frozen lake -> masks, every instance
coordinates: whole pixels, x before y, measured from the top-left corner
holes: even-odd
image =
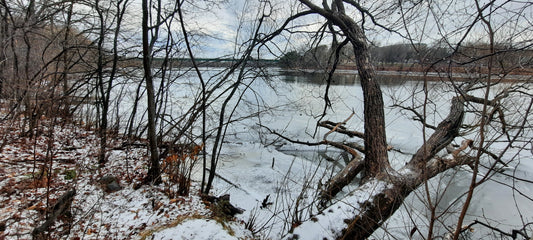
[[[304,203],[313,201],[313,191],[301,191],[305,188],[316,188],[319,182],[325,182],[331,174],[344,166],[347,156],[338,150],[323,146],[313,147],[291,144],[269,133],[265,127],[296,140],[314,142],[322,139],[327,130],[316,127],[318,120],[343,121],[354,112],[354,116],[345,124],[348,129],[363,131],[363,115],[362,92],[355,74],[345,73],[334,76],[328,95],[332,103],[323,117],[325,87],[324,74],[270,69],[266,72],[249,72],[242,88],[237,91],[235,99],[229,102],[226,117],[236,121],[228,125],[218,167],[218,174],[233,183],[216,178],[214,191],[216,195],[230,193],[234,204],[247,210],[240,218],[247,222],[250,212],[258,215],[259,221],[269,226],[263,234],[278,239],[287,228],[283,221],[294,217],[294,201],[301,198]],[[465,224],[469,224],[477,219],[490,223],[504,231],[522,227],[525,223],[533,221],[533,158],[530,152],[533,134],[530,128],[517,134],[519,140],[509,148],[505,137],[495,133],[488,133],[487,140],[493,142],[489,149],[497,153],[506,150],[501,159],[509,164],[476,190]],[[414,108],[421,112],[425,96],[422,81],[410,81],[408,76],[401,77],[383,77],[380,81],[384,96],[388,143],[397,150],[389,152],[390,163],[396,168],[401,167],[424,142],[422,124],[413,120],[414,114],[397,106]],[[430,180],[428,184],[432,201],[437,204],[437,214],[441,214],[436,225],[437,235],[445,235],[454,226],[471,178],[471,171],[467,166],[459,169],[452,169]],[[415,225],[423,232],[429,221],[429,212],[425,206],[427,201],[423,186],[407,198],[403,207],[384,225],[386,230],[380,230],[374,234],[378,238],[407,237]],[[169,86],[167,100],[173,103],[165,111],[165,117],[177,118],[186,112],[200,91],[200,84],[194,72],[181,73]],[[433,81],[428,83],[426,117],[428,124],[436,126],[448,113],[451,98],[457,95],[455,87],[448,83]],[[127,116],[131,111],[131,107],[135,90],[134,84],[125,83],[115,90],[122,93],[116,116]],[[531,99],[517,95],[509,97],[509,102],[502,102],[511,112],[522,113]],[[213,129],[218,118],[217,114],[223,97],[209,106],[208,129]],[[203,73],[209,84],[215,84],[220,69],[203,69]],[[459,144],[465,138],[479,140],[475,131],[465,131],[454,143]],[[261,202],[268,194],[275,204],[268,209],[260,208]],[[328,140],[350,140],[362,144],[362,140],[331,134]],[[485,236],[486,230],[477,225],[472,233],[475,238]],[[474,124],[477,120],[476,116],[467,114],[464,124]],[[492,88],[494,94],[509,86],[510,83]],[[431,129],[425,129],[427,137],[432,133]],[[212,145],[209,140],[207,144],[208,154]],[[213,91],[224,96],[222,89]],[[481,90],[472,93],[482,97]],[[350,193],[350,186],[341,195]],[[302,212],[300,217],[304,218],[309,213]],[[487,170],[482,168],[480,179]],[[195,131],[199,130],[200,124],[195,124]],[[138,122],[143,122],[143,117],[138,117]]]

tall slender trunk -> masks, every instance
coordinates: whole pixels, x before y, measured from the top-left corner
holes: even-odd
[[[62,46],[63,48],[63,60],[62,58],[63,65],[63,69],[60,78],[62,82],[62,105],[61,103],[62,109],[62,117],[69,118],[71,117],[70,110],[70,101],[68,100],[69,90],[68,77],[70,66],[69,55],[68,47],[69,49],[69,42],[71,31],[71,26],[73,10],[73,1],[69,5],[67,12],[67,18],[64,37]]]
[[[30,0],[28,6],[26,13],[24,26],[23,33],[23,39],[26,46],[25,58],[24,63],[24,76],[23,78],[25,83],[24,98],[24,104],[26,119],[27,117],[29,124],[28,135],[31,139],[34,135],[35,129],[37,128],[39,115],[39,110],[36,105],[37,104],[32,104],[32,97],[36,96],[31,87],[32,77],[29,69],[36,66],[30,66],[32,61],[31,57],[32,49],[32,45],[29,34],[30,34],[30,29],[35,18],[35,0]]]
[[[150,166],[147,177],[144,181],[151,182],[158,185],[161,181],[160,175],[159,156],[157,145],[155,122],[156,115],[155,117],[156,110],[154,92],[153,79],[151,69],[151,49],[149,39],[149,30],[148,21],[150,6],[148,0],[142,0],[142,31],[143,61],[144,75],[147,93],[148,109],[148,135],[150,154]]]
[[[125,11],[127,5],[129,0],[119,0],[116,4],[116,26],[114,31],[113,40],[113,51],[112,66],[109,78],[107,85],[107,91],[105,96],[105,100],[109,105],[111,90],[118,68],[119,55],[118,48],[118,40],[120,35],[121,27],[122,22]],[[118,125],[118,104],[117,106],[117,125]],[[123,3],[122,8],[120,7]],[[115,126],[118,128],[119,126]]]
[[[8,26],[7,13],[7,9],[1,8],[0,9],[0,18],[1,23],[0,30],[0,43],[2,46],[6,45],[6,41],[8,34]],[[6,59],[6,52],[5,48],[1,48],[3,49],[0,49],[0,98],[6,97],[4,96],[3,90],[5,79],[4,73],[6,66],[7,68]]]
[[[106,158],[105,160],[107,140],[108,110],[109,103],[106,101],[105,94],[105,88],[103,72],[104,64],[104,57],[103,46],[105,38],[105,20],[103,15],[102,10],[99,5],[99,0],[95,1],[95,8],[98,14],[99,22],[100,23],[99,30],[99,37],[97,47],[98,52],[97,67],[97,82],[99,90],[100,95],[101,109],[101,119],[99,131],[100,139],[100,147],[98,161],[99,165],[102,166],[106,163]]]
[[[203,144],[202,151],[202,171],[201,192],[207,194],[209,191],[209,189],[206,191],[206,182],[207,160],[207,153],[205,148],[206,142],[206,83],[198,67],[194,56],[192,50],[190,42],[189,43],[188,33],[185,27],[182,11],[182,2],[178,2],[178,12],[180,19],[180,24],[186,45],[191,61],[199,79],[201,84],[201,88],[202,100],[201,104],[202,120],[202,146]]]
[[[125,134],[126,135],[128,140],[138,137],[137,135],[132,132],[134,132],[135,120],[137,113],[138,104],[141,97],[140,94],[141,94],[142,82],[139,82],[136,89],[135,98],[132,108],[132,111],[129,118],[127,126],[128,126],[126,131]]]

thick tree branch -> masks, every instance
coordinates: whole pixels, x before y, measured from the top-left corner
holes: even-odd
[[[409,163],[410,165],[414,165],[417,171],[424,171],[425,167],[425,163],[435,156],[435,154],[444,148],[453,141],[454,138],[458,136],[460,127],[463,121],[464,115],[464,103],[465,101],[463,97],[454,97],[452,100],[452,104],[448,116],[438,125],[436,130],[424,144],[419,149],[412,158]]]
[[[325,188],[321,190],[320,197],[320,206],[325,207],[331,200],[334,196],[342,190],[342,188],[351,183],[356,176],[363,170],[363,159],[360,157],[354,157],[343,169],[332,178],[328,182],[325,186]]]

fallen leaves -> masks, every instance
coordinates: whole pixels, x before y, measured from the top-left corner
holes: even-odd
[[[105,167],[98,167],[97,162],[99,140],[94,133],[72,126],[63,126],[56,129],[49,161],[44,161],[49,141],[43,135],[34,140],[18,137],[10,137],[11,141],[5,145],[0,154],[0,222],[5,224],[5,231],[0,233],[0,240],[13,238],[30,239],[32,230],[44,222],[45,218],[47,200],[51,202],[61,193],[75,184],[78,191],[70,209],[72,216],[56,222],[49,236],[54,239],[79,239],[81,235],[91,239],[126,239],[136,237],[149,226],[154,228],[171,223],[180,215],[187,215],[196,211],[206,217],[210,212],[204,208],[198,196],[167,198],[162,188],[138,184],[138,191],[132,187],[141,182],[147,170],[146,165],[147,160],[145,148],[132,148],[114,152]],[[95,177],[113,173],[124,180],[124,190],[114,194],[104,195],[98,189]],[[59,234],[70,231],[67,237]],[[14,134],[17,132],[9,132],[6,134]]]
[[[170,203],[172,204],[177,203],[175,204],[180,204],[185,202],[185,199],[182,197],[178,197],[176,198],[170,199]]]
[[[46,207],[42,202],[38,202],[38,203],[31,206],[25,209],[29,211],[31,210],[35,210],[41,212],[42,212],[46,211]]]
[[[87,235],[91,235],[96,232],[93,228],[88,228],[87,232],[86,233]]]

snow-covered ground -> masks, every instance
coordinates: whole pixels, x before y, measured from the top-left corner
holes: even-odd
[[[52,139],[42,135],[33,140],[19,137],[20,132],[16,128],[8,129],[2,124],[2,132],[8,142],[3,148],[0,154],[0,223],[6,228],[0,232],[0,239],[31,239],[32,230],[44,222],[48,204],[53,205],[60,196],[70,189],[75,188],[76,192],[70,211],[71,217],[61,216],[50,230],[50,238],[73,239],[136,239],[153,235],[154,239],[229,239],[248,238],[252,235],[246,230],[241,222],[229,222],[225,223],[214,220],[210,209],[203,203],[198,194],[199,190],[198,182],[193,183],[190,196],[170,199],[164,194],[165,184],[158,187],[146,185],[134,190],[146,173],[147,160],[145,148],[123,148],[119,140],[112,142],[110,147],[120,150],[111,150],[105,167],[99,168],[97,162],[98,139],[95,133],[72,125],[55,126]],[[97,180],[106,175],[116,176],[124,189],[107,194]],[[54,169],[50,173],[46,170],[44,177],[40,177],[43,169]],[[50,154],[47,158],[47,149],[51,149]]]

